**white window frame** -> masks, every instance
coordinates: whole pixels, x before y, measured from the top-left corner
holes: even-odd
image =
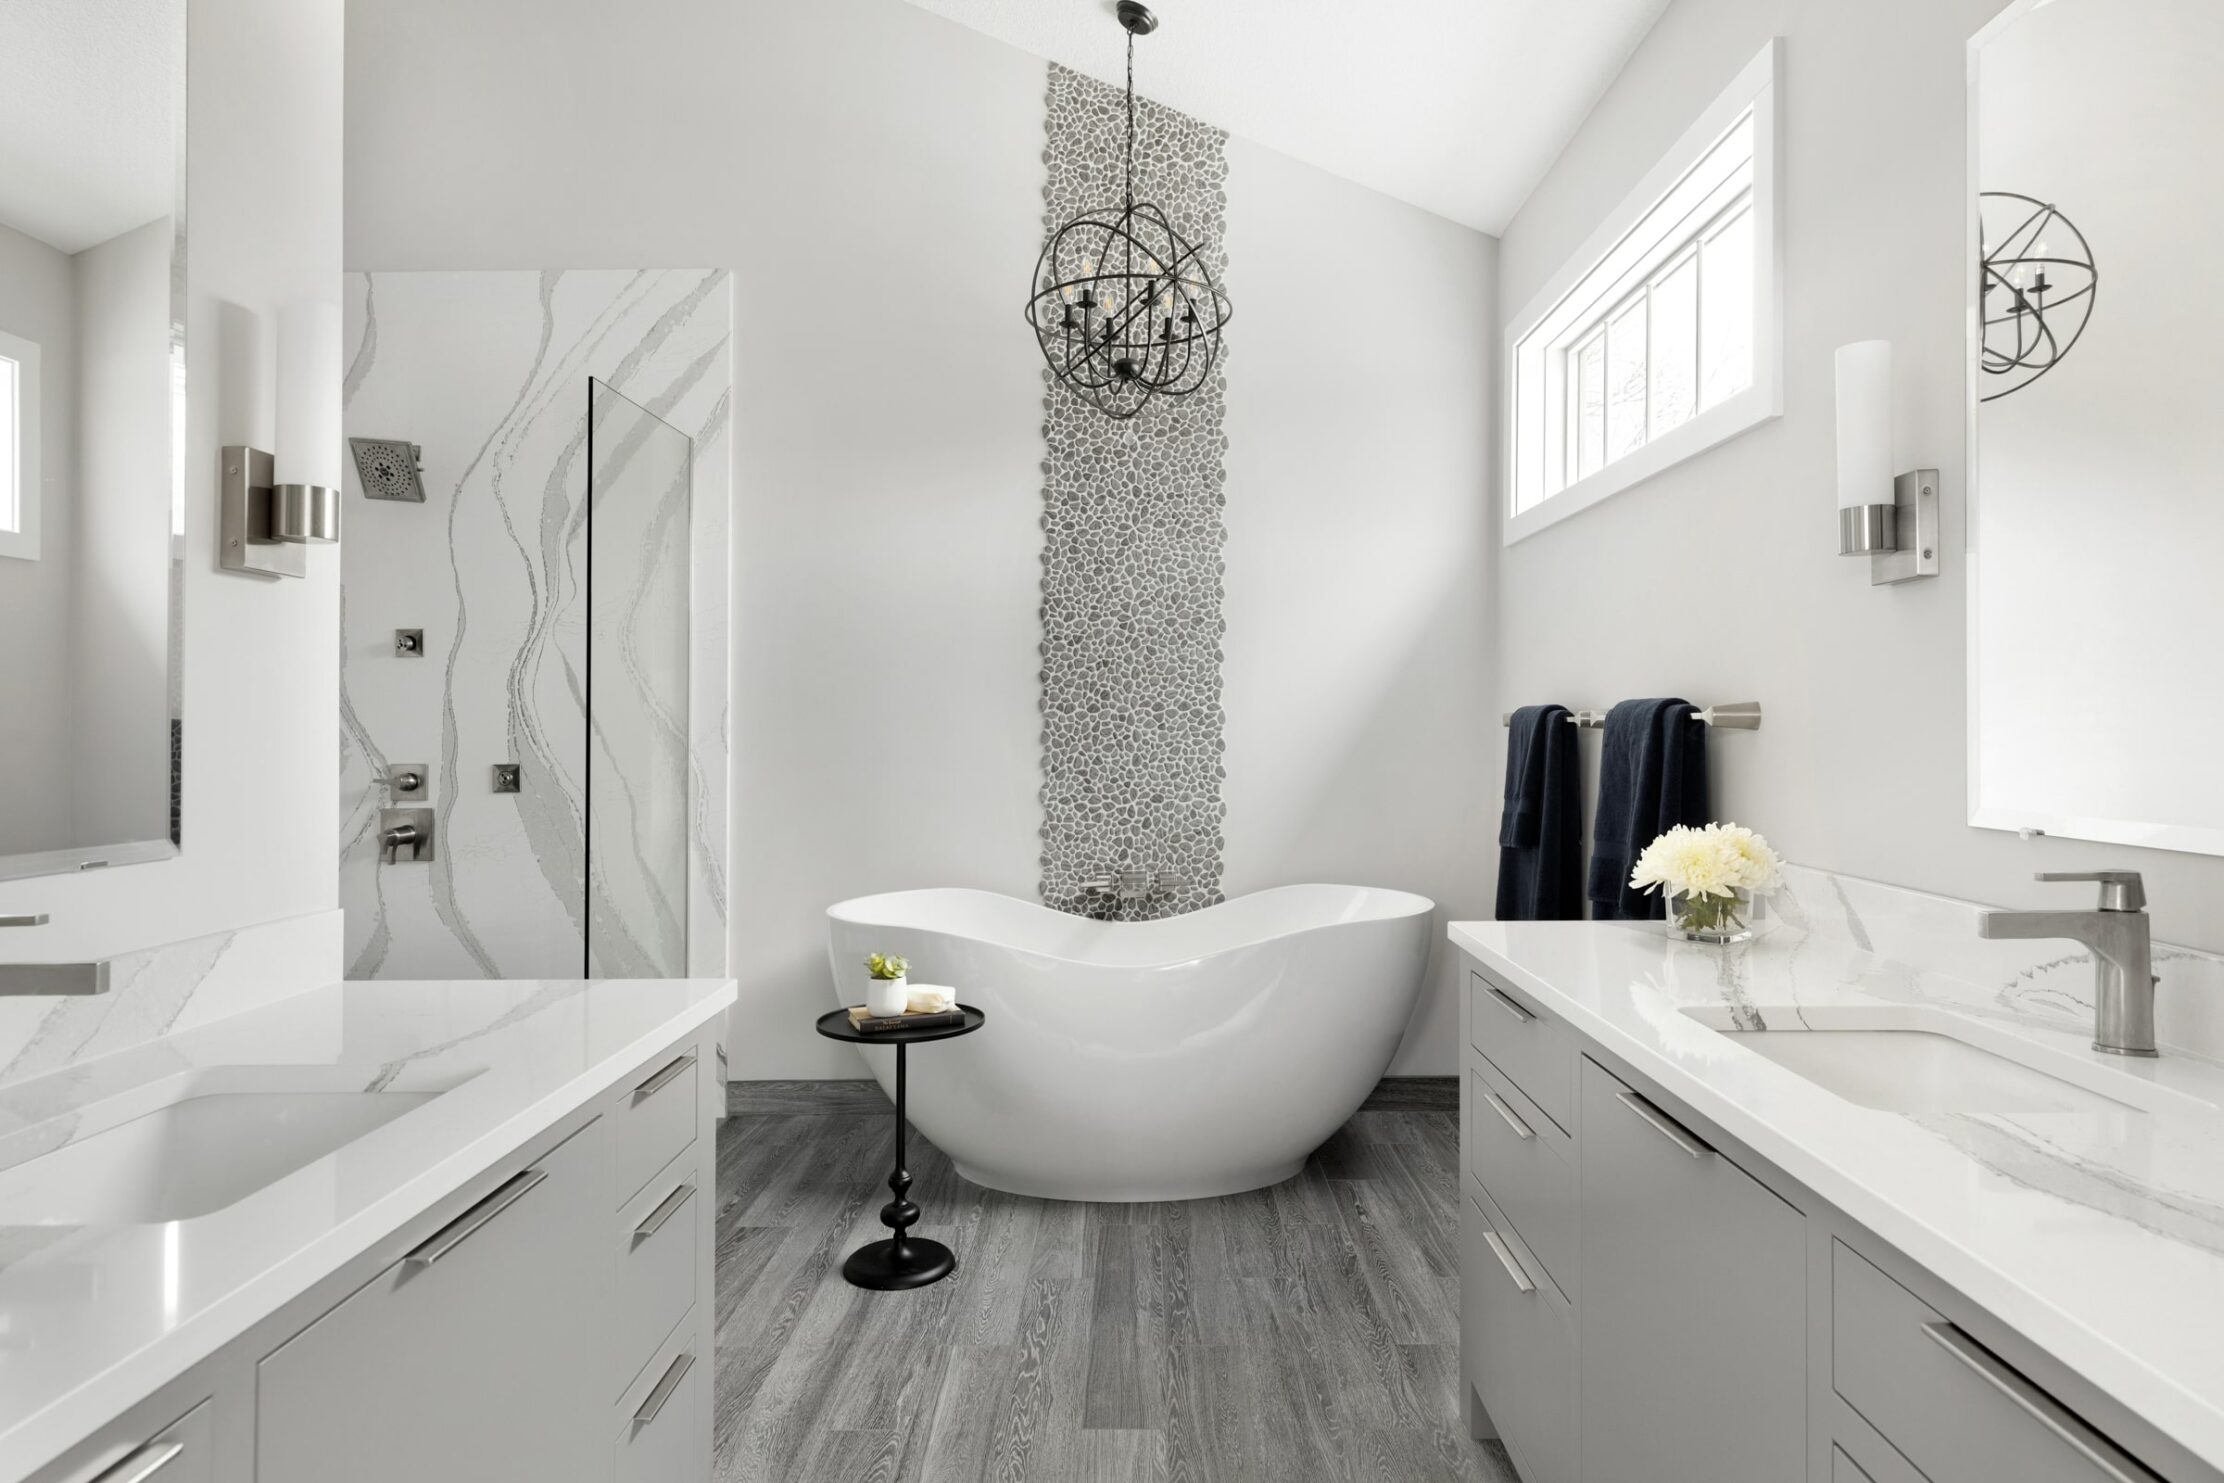
[[[0,417],[15,417],[16,468],[11,471],[16,481],[17,508],[14,528],[0,523],[0,557],[34,561],[40,557],[41,475],[40,449],[41,405],[40,347],[37,343],[0,330],[0,356],[17,364],[17,393],[12,406],[0,405]]]
[[[1510,324],[1504,340],[1506,441],[1502,538],[1508,547],[1781,414],[1783,401],[1782,289],[1784,273],[1781,152],[1782,42],[1771,38]],[[1606,280],[1597,278],[1658,207],[1749,111],[1754,129],[1753,176],[1748,208],[1753,214],[1752,380],[1748,386],[1595,471],[1553,490],[1546,479],[1547,450],[1574,433],[1563,411],[1571,333],[1584,322]],[[1718,204],[1699,235],[1710,233],[1739,210],[1736,199]],[[1665,261],[1611,305],[1615,311],[1669,269]]]

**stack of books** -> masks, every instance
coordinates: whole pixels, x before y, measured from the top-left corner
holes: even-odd
[[[914,1030],[958,1025],[964,1023],[964,1014],[957,1009],[876,1017],[864,1005],[848,1008],[847,1013],[853,1028],[860,1033],[868,1034],[899,1030]]]

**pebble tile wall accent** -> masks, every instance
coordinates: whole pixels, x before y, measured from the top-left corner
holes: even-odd
[[[1044,369],[1045,545],[1042,587],[1043,821],[1040,895],[1054,909],[1131,918],[1170,916],[1220,902],[1224,760],[1221,696],[1225,373],[1218,367],[1207,386],[1188,398],[1159,397],[1128,422],[1109,419],[1057,383]],[[1214,278],[1225,284],[1226,134],[1172,110],[1138,99],[1136,198],[1158,202],[1184,236],[1201,243]],[[1045,232],[1081,211],[1121,201],[1124,94],[1053,63],[1047,70]],[[1125,868],[1177,876],[1181,884],[1113,909],[1084,897],[1082,883]]]

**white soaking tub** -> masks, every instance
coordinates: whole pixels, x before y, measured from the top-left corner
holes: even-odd
[[[1434,903],[1416,894],[1351,886],[1299,885],[1266,890],[1180,917],[1140,922],[1097,922],[982,890],[930,889],[856,898],[829,908],[829,948],[837,1003],[858,1002],[865,956],[886,951],[908,958],[913,982],[950,985],[988,1017],[980,1033],[916,1049],[908,1085],[909,1120],[973,1182],[1014,1193],[1075,1200],[1140,1201],[1207,1197],[1269,1185],[1289,1177],[1354,1112],[1388,1067],[1421,991]],[[859,1049],[884,1087],[893,1090],[893,1050]]]

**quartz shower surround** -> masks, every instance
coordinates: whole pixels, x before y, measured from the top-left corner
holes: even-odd
[[[725,966],[728,437],[731,279],[719,269],[351,273],[347,280],[345,432],[423,445],[425,503],[368,500],[349,469],[342,603],[340,900],[346,911],[349,978],[576,977],[592,908],[600,972],[721,974]],[[677,715],[630,664],[595,668],[595,707],[621,697],[659,730],[694,783],[688,804],[685,906],[619,913],[586,896],[587,447],[590,377],[601,381],[692,439],[690,705]],[[429,763],[434,859],[382,866],[377,839],[391,763]],[[599,746],[594,755],[592,841],[602,875],[637,864],[641,829],[633,798]],[[648,519],[626,519],[629,540],[686,510],[673,487]],[[593,592],[596,613],[624,618],[642,594],[604,590]],[[424,658],[397,658],[392,635],[400,627],[425,630]],[[494,792],[492,765],[513,760],[523,768],[519,793]]]
[[[1223,722],[1221,701],[1225,371],[1218,366],[1201,390],[1186,398],[1157,397],[1131,421],[1111,420],[1044,373],[1044,544],[1042,584],[1042,901],[1068,911],[1101,911],[1081,890],[1083,883],[1124,868],[1177,877],[1181,884],[1118,907],[1127,918],[1174,915],[1221,901]],[[1052,63],[1046,97],[1045,229],[1122,198],[1123,93]],[[1226,135],[1175,111],[1137,99],[1136,199],[1156,201],[1202,248],[1215,280],[1225,283]]]

